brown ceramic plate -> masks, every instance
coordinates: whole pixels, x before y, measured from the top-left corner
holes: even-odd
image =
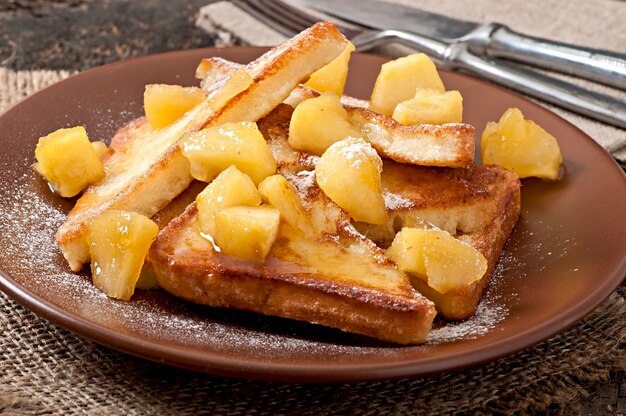
[[[74,202],[53,196],[44,182],[30,171],[36,139],[58,128],[83,124],[93,140],[108,140],[120,125],[142,114],[142,92],[146,83],[172,83],[195,86],[194,70],[201,57],[216,56],[247,63],[265,50],[258,48],[230,48],[185,51],[145,57],[108,65],[79,74],[31,96],[0,116],[0,247],[0,288],[36,313],[60,325],[110,347],[156,361],[215,374],[277,380],[308,381],[369,380],[423,375],[487,362],[528,347],[563,330],[590,312],[620,284],[626,273],[626,178],[612,158],[584,133],[544,108],[505,90],[467,76],[443,72],[446,87],[463,92],[466,121],[477,126],[478,136],[487,121],[497,119],[507,107],[516,106],[559,139],[567,172],[565,179],[558,183],[524,180],[521,218],[508,243],[490,287],[474,319],[434,330],[426,346],[400,347],[310,324],[236,311],[214,309],[184,303],[162,291],[138,291],[130,303],[110,300],[91,285],[87,272],[71,274],[53,240],[53,234]],[[357,54],[353,59],[347,94],[367,99],[383,58]]]

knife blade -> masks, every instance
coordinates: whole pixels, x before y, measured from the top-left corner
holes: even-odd
[[[348,21],[373,28],[402,30],[437,39],[453,40],[465,36],[479,27],[478,23],[461,20],[433,13],[398,4],[375,1],[365,1],[359,0],[355,1],[317,0],[298,0],[313,8]]]
[[[313,8],[341,19],[371,28],[402,31],[449,43],[461,42],[466,43],[471,51],[479,55],[504,58],[584,78],[626,90],[626,54],[571,45],[524,35],[513,31],[503,25],[495,23],[479,23],[470,22],[416,9],[408,6],[373,0],[296,0]]]

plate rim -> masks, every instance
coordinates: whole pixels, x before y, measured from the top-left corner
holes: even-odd
[[[471,367],[493,361],[531,347],[570,328],[594,310],[618,288],[626,276],[626,253],[611,275],[604,279],[602,284],[579,304],[571,306],[542,325],[528,328],[512,337],[471,349],[446,360],[437,357],[411,364],[403,361],[370,365],[356,364],[347,365],[339,364],[333,367],[318,367],[308,364],[267,363],[259,361],[242,363],[241,360],[225,357],[216,352],[206,351],[202,354],[166,346],[156,342],[144,340],[112,330],[69,312],[28,291],[25,287],[13,279],[9,273],[0,268],[0,289],[23,306],[41,317],[74,333],[121,352],[157,362],[181,368],[224,376],[274,381],[299,382],[337,382],[385,380],[429,375]],[[168,56],[206,53],[211,56],[218,56],[220,51],[239,49],[261,53],[270,47],[250,46],[230,47],[214,47],[172,51],[132,58],[93,68],[73,75],[36,92],[6,109],[0,115],[0,119],[13,111],[19,111],[19,107],[29,100],[36,99],[38,95],[67,81],[134,62]],[[495,87],[502,93],[520,98],[528,104],[548,113],[579,132],[588,141],[600,150],[604,158],[611,162],[622,174],[622,179],[626,185],[626,174],[607,151],[582,130],[551,110],[515,92],[474,77],[454,71],[455,75]],[[361,54],[385,61],[392,59],[372,54]]]

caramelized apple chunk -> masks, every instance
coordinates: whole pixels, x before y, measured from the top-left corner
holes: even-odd
[[[382,65],[380,72],[376,80],[372,93],[370,101],[370,109],[381,114],[392,115],[397,105],[402,102],[414,97],[417,88],[433,89],[440,92],[444,92],[445,88],[434,64],[427,55],[421,53],[417,53],[388,62]]]
[[[220,210],[215,213],[215,242],[223,253],[242,259],[262,263],[269,252],[277,236],[280,220],[280,214],[277,209],[267,206],[252,207],[244,206],[235,206]]]
[[[334,144],[327,149],[316,164],[316,179],[319,186],[331,200],[348,212],[354,220],[375,224],[384,224],[387,220],[387,214],[381,188],[382,161],[371,145],[361,138],[354,138],[350,137]]]
[[[222,172],[196,197],[196,201],[198,212],[198,229],[203,233],[214,237],[215,231],[215,212],[221,209],[239,205],[258,206],[261,204],[261,197],[255,185],[248,175],[241,172],[234,166],[231,166]]]
[[[433,229],[403,228],[395,237],[386,254],[397,265],[400,270],[414,274],[427,282],[428,286],[441,293],[446,293],[454,289],[469,285],[481,279],[487,270],[487,261],[481,253],[469,245],[462,242],[445,231]]]
[[[195,87],[184,87],[176,85],[158,84],[150,84],[145,86],[144,97],[144,107],[146,118],[153,129],[156,130],[163,128],[171,124],[180,118],[188,111],[195,107],[207,97],[202,89]]]
[[[97,155],[100,160],[103,160],[108,153],[109,153],[109,149],[105,143],[101,141],[93,141],[95,142],[91,142],[91,144]]]
[[[274,175],[267,178],[260,183],[258,189],[261,195],[263,202],[279,210],[281,217],[281,221],[289,225],[292,230],[299,230],[304,234],[310,234],[312,230],[309,217],[303,207],[300,199],[296,191],[283,175]]]
[[[35,156],[38,162],[32,167],[50,183],[51,187],[63,197],[72,197],[78,194],[90,184],[101,180],[105,175],[103,165],[96,151],[90,142],[84,127],[75,127],[64,129],[60,129],[44,137],[40,138],[35,150]]]
[[[308,151],[319,156],[332,144],[347,137],[357,137],[362,134],[350,124],[347,112],[342,105],[338,96],[332,93],[325,93],[318,97],[306,100],[297,105],[291,117],[288,140],[290,146],[295,149]]]
[[[182,140],[180,145],[184,154],[189,160],[191,164],[191,175],[195,178],[209,183],[223,170],[234,164],[242,172],[250,176],[255,184],[259,183],[266,177],[276,173],[276,162],[270,149],[262,134],[254,122],[233,122],[187,134]]]
[[[393,118],[400,123],[404,125],[423,124],[435,124],[439,125],[449,123],[461,123],[463,108],[461,94],[457,91],[450,91],[442,92],[434,90],[418,88],[414,98],[402,102],[397,105],[393,113]]]
[[[344,88],[348,73],[349,62],[351,54],[355,49],[355,47],[352,43],[348,42],[348,44],[342,53],[332,61],[312,74],[309,79],[304,85],[321,92],[331,91],[339,97],[343,95]]]
[[[103,213],[92,221],[89,225],[87,236],[91,258],[91,266],[93,283],[109,297],[122,300],[129,300],[134,292],[147,253],[158,232],[158,226],[148,218],[138,213],[111,210]]]
[[[483,163],[488,164],[497,164],[515,173],[521,178],[532,176],[552,180],[558,179],[560,167],[562,162],[562,156],[556,138],[530,120],[525,120],[521,111],[516,108],[510,108],[502,116],[498,123],[488,122],[482,137],[481,148]]]

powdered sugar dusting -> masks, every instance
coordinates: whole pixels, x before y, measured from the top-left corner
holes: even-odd
[[[349,137],[345,139],[335,143],[328,148],[327,152],[335,152],[341,155],[347,161],[351,162],[351,166],[358,169],[360,167],[364,157],[370,160],[379,161],[376,164],[380,175],[382,172],[382,162],[375,149],[367,142],[361,138]]]
[[[387,192],[383,192],[383,198],[385,203],[385,207],[389,210],[393,211],[394,210],[410,208],[413,206],[413,202],[397,194]]]
[[[508,310],[505,306],[498,304],[494,298],[485,297],[479,304],[474,316],[464,321],[448,323],[441,327],[433,329],[429,334],[427,340],[427,344],[437,344],[453,342],[458,340],[473,339],[485,334],[497,326],[496,325],[505,319],[508,314]]]
[[[286,179],[295,186],[299,194],[304,197],[308,194],[310,189],[315,185],[315,170],[305,170],[294,173],[285,173]]]
[[[3,211],[0,220],[0,239],[3,243],[3,254],[14,260],[16,268],[32,270],[33,266],[42,271],[50,272],[49,268],[44,266],[52,263],[54,258],[60,253],[52,238],[56,230],[63,223],[65,216],[61,209],[50,204],[39,194],[26,184],[35,180],[34,173],[26,173],[15,179],[23,185],[14,189],[3,189],[4,199],[2,206]],[[36,254],[38,262],[34,262],[28,257],[24,256],[25,253]]]

